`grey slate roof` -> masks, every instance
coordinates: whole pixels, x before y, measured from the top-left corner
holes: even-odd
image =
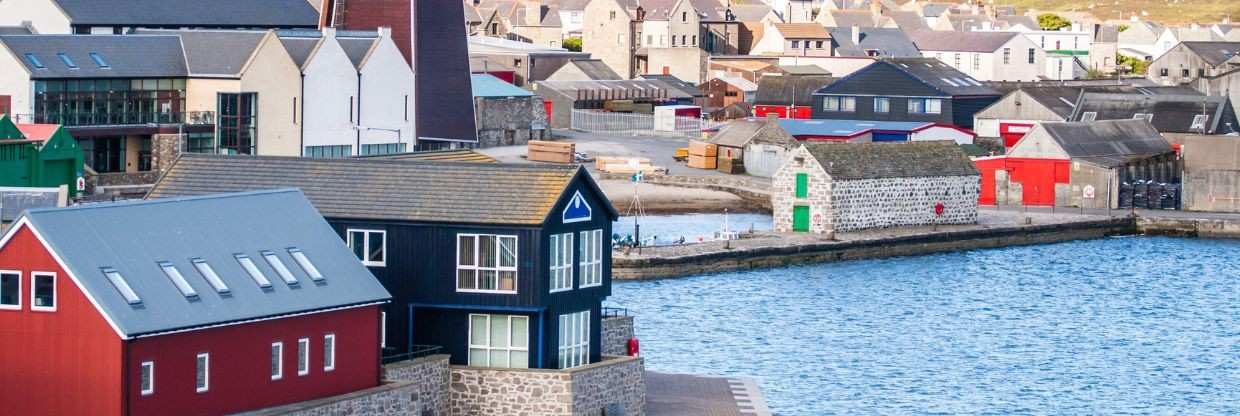
[[[1095,120],[1117,120],[1132,119],[1137,114],[1154,114],[1150,123],[1160,132],[1183,133],[1201,133],[1196,129],[1191,129],[1193,119],[1199,115],[1206,115],[1206,134],[1224,134],[1231,133],[1225,123],[1230,123],[1233,129],[1240,129],[1231,106],[1228,97],[1195,95],[1087,93],[1081,97],[1070,120],[1081,121],[1086,112],[1095,112]]]
[[[661,81],[684,94],[697,98],[698,97],[704,97],[705,95],[696,85],[682,80],[672,75],[653,74],[641,75],[642,79],[656,80]]]
[[[70,18],[73,24],[86,25],[109,25],[175,27],[253,27],[257,28],[280,27],[318,27],[319,12],[307,0],[83,0],[53,0]]]
[[[363,62],[368,53],[377,42],[379,38],[353,37],[339,37],[338,40],[342,48],[353,64],[356,69],[360,70]]]
[[[759,80],[756,94],[753,103],[759,105],[783,105],[814,106],[813,95],[815,91],[831,83],[833,79],[828,75],[790,75],[766,75]]]
[[[191,198],[84,205],[69,208],[29,210],[25,215],[81,286],[126,337],[385,301],[391,296],[359,261],[301,193],[295,190],[280,190]],[[172,263],[198,295],[193,298],[184,296],[156,264],[164,261]],[[269,289],[262,289],[245,271],[233,255],[247,254],[272,283]],[[205,260],[229,289],[227,293],[218,293],[190,262],[194,257]],[[102,268],[116,269],[141,300],[132,305],[104,275]],[[299,281],[294,285],[286,284],[260,254],[264,249],[275,253]],[[287,251],[293,247],[301,250],[326,279],[314,282]]]
[[[709,142],[722,146],[742,148],[749,144],[754,142],[766,144],[775,144],[790,148],[797,140],[781,127],[779,123],[764,119],[741,119],[734,120],[720,129],[718,133],[711,138]]]
[[[115,35],[3,35],[0,40],[26,68],[34,79],[77,78],[134,78],[185,77],[187,73],[185,58],[179,37],[175,36]],[[93,52],[102,57],[109,67],[102,68],[94,62],[89,54]],[[79,68],[71,69],[57,56],[62,52]],[[24,56],[28,53],[36,57],[45,68],[39,69]]]
[[[321,40],[321,37],[315,36],[298,36],[282,34],[278,37],[287,52],[298,67],[303,67],[310,54]]]
[[[1173,151],[1169,143],[1146,121],[1129,119],[1089,122],[1045,122],[1034,128],[1044,130],[1052,139],[1056,141],[1071,158],[1106,167],[1118,166],[1130,161],[1166,153]]]
[[[949,141],[926,141],[920,142],[868,143],[825,143],[819,142],[803,144],[834,180],[848,180],[886,178],[921,177],[975,176],[980,174],[966,153],[956,143]]]
[[[1218,66],[1240,54],[1240,42],[1181,42],[1186,47],[1214,66]]]
[[[851,57],[862,57],[869,56],[867,51],[872,50],[878,51],[878,57],[922,57],[920,52],[903,30],[895,28],[859,28],[860,45],[854,44],[851,36],[852,28],[828,28],[835,52],[838,56]]]
[[[599,59],[576,59],[567,63],[576,67],[592,80],[619,80],[624,79]]]
[[[898,27],[900,29],[906,32],[911,32],[919,30],[930,30],[930,29],[925,20],[921,15],[913,11],[889,11],[889,16]]]
[[[267,33],[262,31],[213,30],[181,30],[177,31],[155,30],[144,30],[136,32],[142,34],[158,34],[180,36],[190,75],[201,76],[238,76]]]
[[[1118,42],[1118,26],[1112,25],[1099,25],[1095,31],[1093,42],[1096,43],[1114,43]]]
[[[891,65],[919,80],[933,87],[950,95],[999,95],[999,93],[969,76],[934,58],[893,58],[881,60],[871,65],[882,64]]]
[[[25,35],[32,34],[29,28],[25,26],[0,26],[0,35]]]
[[[973,32],[951,31],[923,31],[912,32],[909,36],[918,49],[922,51],[944,51],[990,53],[996,51],[1015,37],[1022,35],[1014,32]]]
[[[571,181],[580,176],[592,184],[588,174],[577,165],[487,164],[369,159],[317,159],[290,157],[235,156],[183,154],[149,192],[148,199],[287,187],[300,188],[324,216],[330,218],[379,219],[406,221],[485,224],[542,224]]]

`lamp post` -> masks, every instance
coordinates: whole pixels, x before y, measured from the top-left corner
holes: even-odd
[[[381,131],[392,132],[396,133],[397,141],[396,143],[398,148],[403,144],[402,133],[400,129],[383,128],[375,127],[370,127],[358,125],[354,125],[353,128],[358,131]],[[358,150],[358,154],[361,155],[361,148],[360,139],[359,137]]]

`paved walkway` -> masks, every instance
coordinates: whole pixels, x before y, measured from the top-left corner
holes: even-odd
[[[647,371],[645,377],[647,388],[647,416],[772,416],[754,379],[734,377],[729,378],[660,373]]]

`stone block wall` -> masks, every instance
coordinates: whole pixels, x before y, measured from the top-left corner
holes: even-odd
[[[498,98],[475,98],[475,106],[479,144],[480,148],[503,146],[524,145],[530,140],[543,140],[549,137],[546,112],[541,97],[528,97]]]
[[[449,416],[449,382],[450,378],[449,361],[450,356],[445,354],[438,354],[385,365],[383,369],[385,380],[412,383],[410,393],[414,400],[421,404],[421,410],[417,415],[422,416],[422,411],[429,410],[432,416]]]
[[[416,398],[416,384],[412,382],[394,382],[347,394],[275,407],[238,414],[242,416],[327,416],[342,415],[365,416],[406,415],[420,415],[421,409]]]
[[[831,179],[815,158],[803,147],[799,147],[788,154],[783,166],[773,174],[770,195],[774,226],[776,232],[793,232],[793,212],[795,206],[809,206],[810,222],[809,232],[819,234],[834,233],[830,208],[833,199]],[[805,172],[808,176],[808,193],[806,198],[796,198],[796,175]]]
[[[534,416],[596,416],[602,414],[602,409],[610,407],[623,407],[625,416],[638,416],[644,414],[645,404],[644,364],[641,358],[605,356],[601,362],[566,370],[528,369],[498,369],[458,366],[451,366],[450,401],[450,414],[454,416],[493,415]]]
[[[601,346],[603,355],[622,356],[627,355],[627,349],[628,340],[635,336],[634,319],[632,316],[610,316],[602,318],[602,337]]]
[[[886,178],[840,181],[836,181],[833,195],[835,231],[843,231],[889,227],[940,224],[976,224],[981,179],[976,175],[966,176],[899,178]],[[941,201],[945,208],[942,217],[936,217],[934,206]]]

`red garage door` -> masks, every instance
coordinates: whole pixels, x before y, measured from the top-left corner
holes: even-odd
[[[1010,181],[1021,183],[1023,188],[1022,200],[1025,205],[1046,206],[1052,206],[1055,202],[1055,183],[1069,183],[1068,160],[1040,159],[1007,159],[1006,163]]]

